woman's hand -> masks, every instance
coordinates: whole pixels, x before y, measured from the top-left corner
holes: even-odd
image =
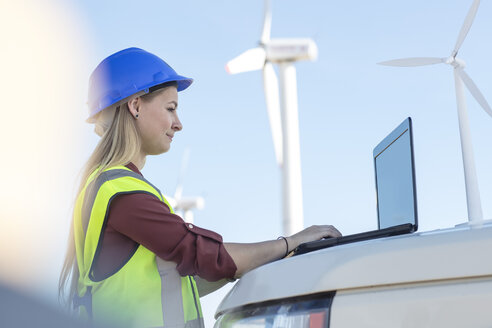
[[[237,267],[235,277],[239,278],[245,273],[259,266],[281,258],[286,255],[286,248],[285,241],[282,239],[249,244],[239,243],[224,243],[224,246],[234,261]],[[318,226],[312,226],[289,237],[285,237],[288,243],[288,252],[290,252],[303,243],[320,239],[326,237],[338,237],[342,235],[337,229],[330,225],[322,225]]]
[[[341,237],[342,235],[336,228],[331,225],[313,225],[287,238],[289,248],[288,252],[292,251],[298,246],[303,243],[323,239],[321,238],[337,237]]]

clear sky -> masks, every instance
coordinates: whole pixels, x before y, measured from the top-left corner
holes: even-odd
[[[5,206],[1,217],[3,232],[1,246],[10,249],[14,245],[18,252],[0,252],[0,277],[12,284],[24,286],[43,298],[54,300],[56,281],[63,256],[78,172],[98,140],[90,125],[84,123],[88,77],[100,60],[112,53],[130,46],[137,46],[161,56],[180,74],[195,78],[194,84],[179,95],[179,113],[185,129],[176,135],[169,153],[149,159],[142,173],[165,193],[174,194],[183,153],[189,147],[191,154],[184,182],[184,196],[203,196],[206,208],[195,213],[195,224],[221,233],[226,241],[249,242],[275,238],[281,234],[281,175],[276,163],[265,105],[261,71],[229,76],[224,69],[225,62],[257,44],[262,26],[263,1],[141,1],[49,0],[40,4],[33,0],[1,1],[1,36],[6,42],[2,63],[2,93],[7,99],[3,120],[7,126],[1,133],[4,154],[2,166],[8,188],[1,193]],[[333,224],[345,234],[376,228],[377,221],[372,152],[374,146],[407,116],[413,118],[419,219],[421,231],[445,228],[467,221],[466,203],[453,76],[451,66],[439,65],[415,68],[380,67],[376,62],[403,57],[423,56],[442,57],[449,56],[472,1],[389,1],[311,1],[273,0],[272,37],[310,37],[318,44],[319,56],[316,62],[297,63],[300,135],[305,226],[316,224]],[[492,42],[492,3],[483,0],[469,34],[458,56],[467,62],[467,72],[492,104]],[[492,219],[492,151],[492,118],[483,111],[467,91],[467,101],[484,217]],[[209,323],[222,293],[204,298],[203,305]],[[30,260],[21,265],[18,257]]]

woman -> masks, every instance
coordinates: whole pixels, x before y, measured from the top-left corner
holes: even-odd
[[[144,178],[140,171],[145,166],[146,155],[157,155],[168,151],[175,133],[181,131],[182,125],[177,115],[178,93],[192,84],[192,79],[180,76],[160,58],[141,49],[129,48],[113,54],[102,61],[91,75],[89,89],[89,122],[95,124],[95,130],[101,139],[86,165],[74,211],[70,242],[60,280],[59,291],[62,296],[71,276],[69,298],[83,316],[100,322],[132,327],[203,327],[199,296],[211,291],[259,266],[285,256],[301,243],[331,236],[341,236],[333,226],[313,226],[291,236],[254,244],[223,243],[221,235],[184,222],[173,210],[160,191]]]

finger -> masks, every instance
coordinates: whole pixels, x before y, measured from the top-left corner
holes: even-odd
[[[328,225],[330,226],[325,226],[326,228],[325,233],[327,234],[323,237],[341,237],[342,235],[334,226]]]
[[[342,235],[340,231],[333,226],[331,226],[332,230],[336,235],[336,237],[342,237]]]

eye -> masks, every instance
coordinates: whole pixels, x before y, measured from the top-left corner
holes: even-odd
[[[171,112],[175,111],[177,109],[174,107],[168,107],[167,110]]]

